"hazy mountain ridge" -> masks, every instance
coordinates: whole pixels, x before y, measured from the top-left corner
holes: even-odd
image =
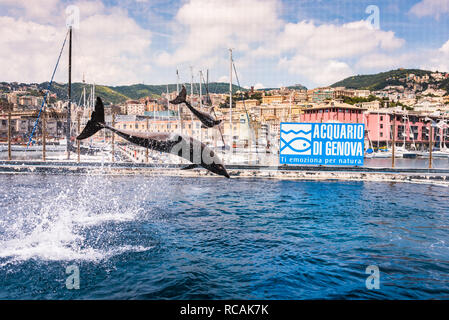
[[[414,74],[420,77],[434,73],[433,71],[424,70],[416,69],[398,69],[369,75],[362,75],[352,76],[338,82],[334,83],[331,87],[344,87],[352,89],[366,89],[374,91],[383,89],[388,86],[393,86],[404,85],[404,82],[399,81],[399,79],[404,78],[409,74]],[[449,92],[449,83],[448,79],[446,79],[438,82],[432,81],[429,83],[437,83],[439,89],[443,89]],[[425,88],[429,84],[423,84]]]
[[[95,95],[100,97],[107,103],[118,104],[123,103],[128,100],[135,100],[149,96],[156,98],[167,91],[167,85],[156,85],[134,84],[136,85],[116,86],[95,85]],[[90,96],[92,84],[74,83],[72,85],[72,101],[76,103],[80,102],[83,94],[83,87],[86,87],[86,99]],[[59,99],[66,100],[68,96],[66,83],[61,83],[53,82],[51,92],[55,93]],[[213,83],[209,83],[209,93],[229,93],[229,84],[227,83],[211,82]],[[32,84],[23,83],[11,84],[13,83],[2,82],[1,84],[16,87],[29,86]],[[48,82],[43,82],[45,83],[36,84],[39,90],[45,90],[48,86]],[[198,95],[199,92],[199,83],[194,83],[193,88],[193,92]],[[169,84],[168,87],[169,92],[176,91],[176,84]],[[234,92],[238,90],[247,90],[236,85],[233,85]],[[203,83],[202,91],[205,96],[206,93],[206,87]],[[190,93],[190,84],[185,84],[188,93]]]
[[[132,85],[114,86],[99,85],[95,85],[95,95],[100,97],[107,103],[118,104],[123,103],[128,100],[135,100],[146,97],[150,97],[157,98],[167,91],[167,84],[161,85],[155,85],[136,84]],[[84,87],[86,88],[86,100],[89,96],[91,91],[92,85],[77,82],[72,84],[72,101],[77,103],[81,101]],[[209,93],[226,94],[229,92],[229,83],[217,82],[211,82],[208,87]],[[68,96],[66,83],[61,83],[53,82],[51,91],[57,95],[58,99],[66,100]],[[33,84],[23,83],[15,83],[1,82],[2,85],[9,85],[15,87],[30,86]],[[48,82],[35,84],[39,90],[45,90],[48,86]],[[301,85],[293,85],[287,87],[288,89],[303,90],[308,89]],[[199,95],[199,83],[193,83],[193,92]],[[168,84],[168,88],[169,92],[176,91],[177,84]],[[233,84],[233,92],[240,90],[244,91],[249,90]],[[184,83],[189,94],[190,94],[190,83]],[[206,87],[203,83],[202,90],[203,95],[207,94]],[[265,91],[274,90],[280,88],[265,88],[260,90]]]

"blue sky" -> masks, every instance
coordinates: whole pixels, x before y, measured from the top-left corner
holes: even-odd
[[[244,86],[271,87],[301,83],[309,87],[329,85],[350,75],[372,73],[403,67],[449,71],[449,0],[381,0],[340,0],[334,1],[320,0],[167,0],[81,0],[77,1],[55,0],[0,0],[0,67],[1,81],[43,81],[48,80],[65,33],[66,8],[71,4],[79,8],[79,27],[74,30],[74,79],[79,82],[84,75],[87,81],[111,85],[141,83],[158,84],[176,81],[175,70],[179,68],[182,82],[190,81],[191,66],[197,81],[199,71],[209,69],[212,81],[228,81],[228,48],[232,46],[240,80]],[[57,74],[57,80],[66,81],[66,55]],[[378,19],[373,11],[366,12],[367,7],[375,5],[379,11]]]

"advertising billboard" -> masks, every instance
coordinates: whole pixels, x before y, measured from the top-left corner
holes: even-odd
[[[310,165],[339,165],[362,166],[364,162],[364,147],[365,125],[358,123],[281,123],[280,128],[280,164]]]

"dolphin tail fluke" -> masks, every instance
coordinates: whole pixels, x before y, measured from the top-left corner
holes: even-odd
[[[102,101],[100,97],[97,97],[94,113],[93,111],[91,118],[87,123],[86,126],[79,136],[78,135],[77,140],[83,140],[93,135],[100,130],[104,128],[105,119],[104,114],[104,106]]]
[[[182,89],[178,95],[174,100],[170,101],[169,102],[176,105],[178,104],[185,103],[186,101],[187,96],[187,92],[185,86],[183,86]]]

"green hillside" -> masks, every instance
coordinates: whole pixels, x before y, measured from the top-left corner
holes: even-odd
[[[134,84],[135,85],[116,86],[95,85],[95,95],[101,97],[106,104],[121,104],[128,100],[135,100],[149,96],[155,98],[157,98],[167,91],[167,85],[156,85]],[[92,84],[72,83],[72,101],[76,103],[81,102],[84,86],[86,89],[86,99],[88,99],[92,88]],[[209,93],[226,94],[229,92],[229,83],[217,82],[213,82],[208,85]],[[68,96],[66,83],[61,83],[53,82],[51,91],[57,95],[58,99],[66,100]],[[36,84],[39,90],[47,90],[49,82]],[[193,83],[193,92],[198,95],[200,88],[199,83]],[[289,89],[302,90],[307,88],[301,85],[288,86]],[[233,92],[242,91],[248,91],[248,90],[233,84]],[[177,84],[168,84],[168,88],[169,92],[176,91]],[[30,85],[25,83],[15,83],[11,86],[16,89],[23,85]],[[190,83],[185,83],[187,91],[190,95],[191,90]],[[203,83],[202,88],[202,94],[206,94],[206,87]],[[12,85],[9,83],[5,82],[1,82],[0,85]],[[265,91],[279,88],[272,88],[268,89],[262,89]],[[36,92],[39,96],[42,93]]]
[[[449,79],[444,79],[446,80],[441,81],[439,87],[441,89],[446,90],[446,91],[449,95]]]
[[[96,92],[96,96],[100,96],[107,103],[112,103],[114,104],[123,102],[131,98],[106,86],[96,85],[95,88]],[[67,99],[68,95],[67,90],[67,84],[53,83],[51,91],[57,94],[58,98],[63,100]],[[72,93],[73,101],[77,103],[80,101],[83,91],[83,83],[73,83],[72,86]],[[45,89],[48,87],[48,83],[49,82],[38,84],[39,89]],[[86,100],[89,96],[90,90],[90,86],[89,85],[86,89]]]
[[[403,85],[404,83],[399,81],[400,78],[405,78],[407,74],[414,74],[418,76],[422,76],[433,72],[429,71],[414,69],[398,69],[390,71],[376,74],[368,75],[359,75],[350,77],[336,83],[331,86],[334,87],[344,87],[354,89],[360,89],[379,90],[391,85]]]
[[[109,86],[97,85],[95,86],[96,96],[100,96],[106,103],[119,104],[131,99],[138,99],[149,96],[154,97],[158,97],[167,90],[167,85],[154,85],[134,84],[136,85],[122,86]],[[67,99],[67,84],[53,83],[51,91],[57,94],[59,99]],[[229,90],[229,83],[209,83],[209,93],[227,93]],[[73,102],[79,102],[82,95],[84,83],[74,83],[72,86],[72,92]],[[169,84],[168,88],[171,93],[176,90],[176,84]],[[48,85],[48,82],[38,84],[39,89],[46,89]],[[199,84],[197,83],[193,85],[194,93],[199,93]],[[90,93],[91,85],[86,85],[87,97]],[[233,85],[233,90],[236,91],[240,89],[246,90],[235,85]],[[190,94],[190,84],[186,84],[186,89]],[[202,90],[204,95],[207,93],[204,84]]]

